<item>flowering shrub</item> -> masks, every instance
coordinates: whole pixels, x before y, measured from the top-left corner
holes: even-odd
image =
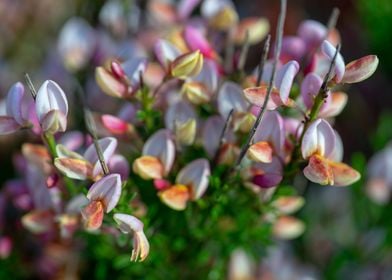
[[[303,177],[316,184],[337,187],[349,186],[360,179],[360,173],[343,161],[343,144],[337,131],[332,128],[333,120],[343,109],[348,99],[345,85],[363,81],[374,73],[379,62],[376,55],[368,55],[346,64],[340,50],[341,39],[335,27],[337,12],[333,13],[328,26],[313,20],[302,21],[295,36],[282,36],[287,4],[281,0],[281,9],[273,45],[271,41],[269,22],[265,19],[253,18],[240,19],[231,0],[182,0],[176,5],[162,1],[151,1],[146,9],[146,19],[137,5],[124,11],[120,1],[108,1],[98,16],[105,30],[96,30],[81,18],[72,18],[64,25],[58,39],[58,52],[69,75],[67,91],[55,81],[47,80],[36,90],[30,78],[26,76],[27,87],[18,81],[9,91],[6,102],[6,115],[0,117],[0,133],[4,135],[27,129],[32,135],[15,158],[15,167],[21,177],[7,183],[0,196],[0,211],[10,204],[18,210],[23,228],[32,233],[36,244],[46,248],[31,259],[42,277],[88,271],[88,264],[78,260],[82,254],[96,259],[96,269],[109,269],[98,264],[113,260],[115,269],[123,269],[125,275],[141,276],[151,273],[142,267],[152,267],[151,278],[197,277],[216,279],[225,272],[231,255],[230,275],[232,279],[242,279],[240,263],[246,262],[247,256],[242,249],[255,256],[266,252],[264,248],[274,240],[297,238],[305,231],[305,224],[294,215],[306,202],[297,183]],[[390,148],[371,162],[369,192],[374,199],[382,204],[390,178],[379,170]],[[253,71],[245,71],[245,63],[249,47],[264,42],[259,66]],[[5,230],[0,241],[1,254],[6,256],[17,239]],[[79,82],[89,79],[93,72],[102,96],[96,96],[97,88],[83,89],[75,77],[86,75]],[[122,40],[133,40],[124,49]],[[142,264],[128,264],[132,261],[146,261]]]

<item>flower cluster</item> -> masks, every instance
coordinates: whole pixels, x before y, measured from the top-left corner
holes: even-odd
[[[120,232],[133,234],[132,261],[147,259],[150,246],[143,229],[143,219],[148,222],[149,203],[161,203],[176,211],[187,211],[189,207],[203,209],[203,202],[217,193],[224,198],[233,188],[241,195],[248,196],[261,207],[255,210],[263,223],[271,224],[273,237],[284,239],[296,238],[304,231],[305,224],[291,215],[303,206],[305,200],[296,193],[276,195],[281,185],[292,185],[295,177],[304,176],[313,183],[334,186],[347,186],[360,179],[360,174],[343,162],[343,144],[337,131],[332,128],[333,119],[342,111],[349,97],[342,91],[347,85],[365,80],[377,69],[378,59],[372,54],[346,64],[340,52],[340,37],[337,30],[312,20],[301,22],[296,35],[281,37],[282,26],[278,24],[274,56],[269,55],[269,22],[263,18],[240,19],[231,0],[182,0],[177,6],[165,1],[150,1],[147,7],[148,20],[143,31],[136,32],[142,21],[140,8],[135,5],[127,12],[122,10],[120,1],[108,1],[101,10],[99,18],[106,31],[95,30],[81,18],[72,18],[63,26],[58,43],[58,51],[65,68],[74,73],[87,68],[91,62],[96,68],[87,74],[94,78],[103,96],[95,96],[96,89],[87,88],[82,98],[84,108],[73,107],[74,115],[84,115],[86,123],[79,131],[67,131],[67,122],[70,118],[67,96],[56,82],[47,79],[37,91],[28,79],[32,97],[26,94],[24,85],[18,81],[9,91],[6,102],[6,115],[0,117],[0,134],[9,134],[21,129],[29,129],[43,139],[41,144],[24,143],[17,165],[24,179],[12,182],[12,201],[24,211],[22,225],[35,234],[54,234],[58,230],[62,238],[71,239],[77,231],[101,232],[118,237]],[[265,45],[260,66],[253,71],[244,71],[248,48],[260,45],[265,40]],[[384,183],[374,171],[373,189]],[[131,44],[124,43],[128,33],[135,34]],[[284,22],[284,6],[279,19]],[[86,106],[93,103],[92,114]],[[200,6],[200,15],[195,11]]]

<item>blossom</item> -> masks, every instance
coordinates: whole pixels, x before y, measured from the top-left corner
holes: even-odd
[[[133,242],[133,248],[131,257],[131,261],[144,261],[147,257],[149,253],[150,246],[148,241],[143,231],[143,224],[140,220],[133,216],[127,214],[117,213],[112,216],[116,222],[123,233],[134,233]]]
[[[335,161],[341,156],[342,152],[337,144],[336,135],[329,123],[321,119],[316,119],[305,132],[302,143],[301,149],[303,158],[310,160],[304,170],[304,174],[310,181],[324,185],[345,186],[349,185],[359,180],[360,174],[349,166],[343,163]]]
[[[81,211],[82,215],[85,220],[85,224],[87,229],[92,230],[96,230],[101,226],[103,219],[104,212],[108,213],[113,210],[117,204],[119,200],[121,193],[121,178],[119,174],[111,174],[104,177],[93,184],[90,188],[87,194],[87,198],[89,199],[89,204]]]
[[[65,132],[67,124],[68,104],[65,94],[58,84],[55,82],[47,79],[39,89],[37,93],[36,100],[36,112],[43,131],[53,134],[57,132]]]

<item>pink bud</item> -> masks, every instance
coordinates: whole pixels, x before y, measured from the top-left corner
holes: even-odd
[[[13,245],[12,242],[11,238],[10,238],[6,236],[2,236],[4,237],[0,237],[0,259],[4,259],[8,258],[12,250]]]
[[[121,80],[125,78],[125,73],[120,63],[116,61],[112,61],[110,65],[110,68],[112,73],[117,79]]]
[[[304,57],[306,50],[306,45],[304,41],[300,38],[295,36],[287,36],[283,38],[282,43],[282,50],[280,60],[284,63],[288,61],[293,60],[299,61]]]

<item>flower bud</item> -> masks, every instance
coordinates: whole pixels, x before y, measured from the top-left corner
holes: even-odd
[[[203,56],[200,52],[199,50],[193,52],[187,53],[176,58],[171,65],[171,74],[172,76],[180,79],[184,79],[191,76],[195,76],[198,75],[202,68],[203,62]]]
[[[175,133],[177,141],[184,145],[190,145],[194,142],[196,135],[196,128],[197,128],[195,119],[188,119],[186,122],[182,123],[176,122]]]
[[[160,179],[163,177],[164,169],[163,171],[163,166],[159,159],[155,157],[151,156],[142,156],[135,160],[132,167],[133,167],[133,171],[141,177],[146,180],[153,179]]]
[[[39,121],[44,131],[53,134],[59,131],[63,132],[66,130],[68,109],[68,103],[65,95],[63,91],[58,84],[51,80],[47,80],[40,88],[37,93],[36,100],[36,110]]]
[[[183,84],[182,91],[190,102],[193,104],[198,105],[206,103],[210,101],[211,97],[206,86],[202,83],[198,82],[187,82]]]

